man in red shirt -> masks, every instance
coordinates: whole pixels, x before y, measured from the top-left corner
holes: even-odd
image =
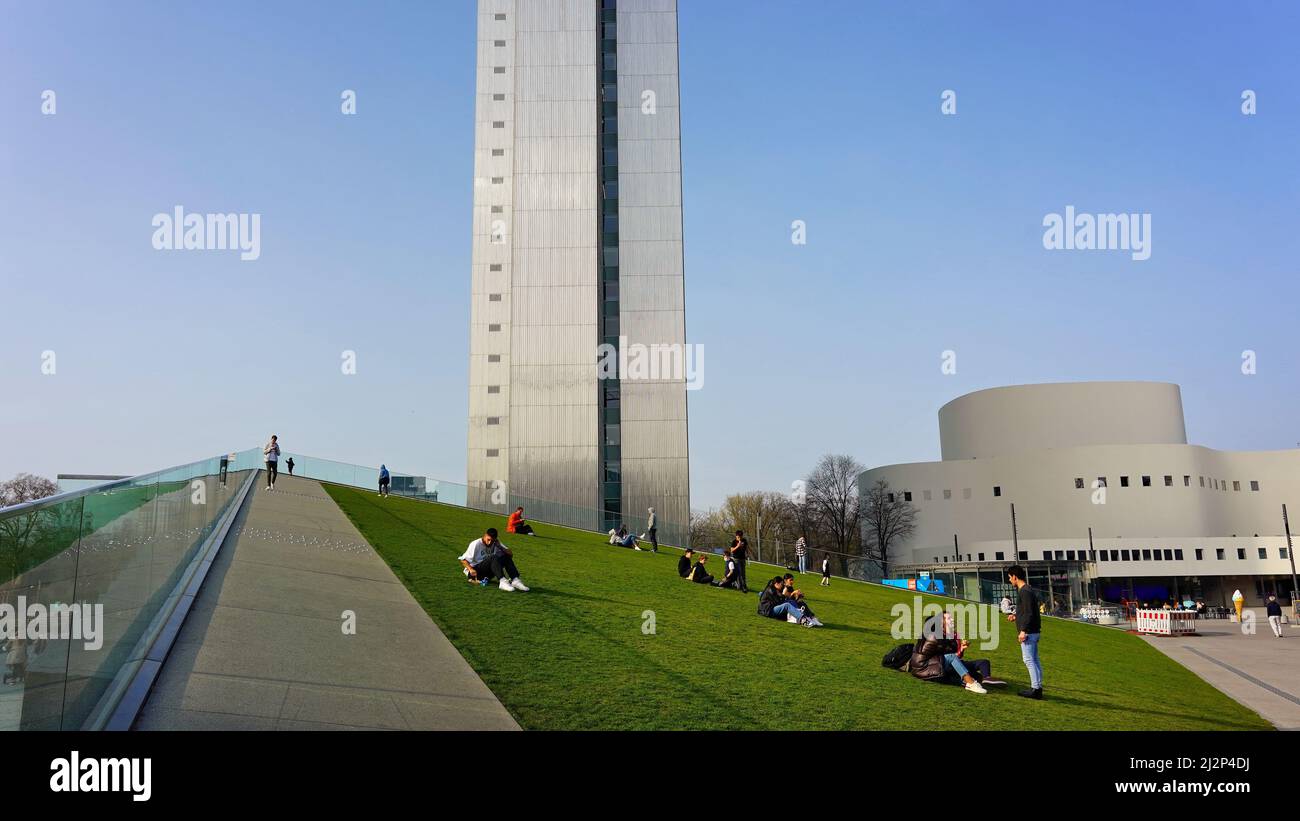
[[[521,505],[508,519],[507,533],[515,533],[521,535],[537,535],[530,525],[525,522],[524,515],[524,509]]]

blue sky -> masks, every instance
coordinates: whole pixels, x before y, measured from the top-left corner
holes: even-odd
[[[1181,383],[1191,441],[1225,449],[1279,449],[1300,444],[1300,230],[1300,51],[1294,47],[1300,7],[1290,3],[1093,3],[1054,10],[1032,3],[680,2],[688,341],[705,346],[705,387],[689,396],[693,506],[710,506],[732,490],[789,488],[825,451],[848,452],[867,465],[938,459],[937,408],[962,392],[1005,384],[1080,379],[1153,379]],[[457,2],[315,3],[3,3],[0,14],[0,473],[139,472],[258,444],[274,430],[290,452],[393,467],[460,482],[464,478],[473,120],[474,4]],[[150,219],[178,204],[195,211],[262,214],[262,257],[154,251]],[[1070,205],[1083,212],[1151,213],[1152,258],[1138,263],[1121,251],[1045,251],[1042,218]],[[357,91],[357,116],[339,114],[342,89]],[[340,374],[341,351],[357,351],[357,375]],[[794,219],[807,222],[808,245],[789,242]],[[1241,114],[1242,90],[1258,93],[1258,114]],[[943,90],[957,92],[957,115],[940,114]],[[57,114],[40,113],[42,90],[57,93]],[[942,351],[957,352],[957,374],[940,373]],[[1258,373],[1240,373],[1245,349],[1257,352]],[[56,352],[57,374],[41,375],[44,350]]]

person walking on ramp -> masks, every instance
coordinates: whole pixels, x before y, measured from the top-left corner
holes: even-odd
[[[280,447],[278,443],[276,435],[272,435],[270,441],[263,449],[268,483],[266,490],[273,491],[278,473],[278,462],[280,454]]]

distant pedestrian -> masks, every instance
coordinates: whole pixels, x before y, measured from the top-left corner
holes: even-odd
[[[1243,618],[1244,602],[1244,597],[1240,590],[1241,589],[1236,589],[1232,596],[1232,600],[1237,616],[1237,622],[1241,623]]]
[[[268,484],[266,489],[269,491],[273,490],[278,473],[278,462],[280,454],[280,447],[278,444],[278,439],[276,435],[272,435],[270,441],[264,448],[264,455]]]
[[[822,586],[830,586],[831,576],[829,562],[829,554],[824,556],[821,567],[822,578],[820,584]]]
[[[289,457],[286,462],[286,466],[288,470],[289,475],[293,475],[294,467],[295,463],[292,457]]]
[[[748,543],[742,530],[737,529],[735,533],[735,537],[731,546],[732,556],[737,566],[737,589],[744,593],[748,592],[746,576],[746,568],[748,560]]]
[[[807,572],[807,553],[806,540],[804,536],[800,536],[795,543],[795,552],[798,563],[798,571],[802,574]]]
[[[1283,638],[1282,623],[1282,609],[1275,595],[1269,594],[1266,606],[1267,617],[1274,635],[1279,638]]]
[[[378,491],[378,495],[386,498],[389,494],[389,489],[391,481],[391,476],[389,471],[383,463],[379,470]]]
[[[657,533],[656,531],[657,525],[657,519],[654,507],[648,507],[648,514],[647,527],[641,538],[644,539],[648,538],[652,545],[651,553],[658,553]]]
[[[1016,613],[1007,616],[1008,620],[1016,623],[1023,660],[1030,676],[1030,689],[1020,691],[1019,696],[1041,701],[1043,694],[1042,671],[1038,653],[1041,625],[1037,596],[1027,583],[1025,570],[1020,565],[1014,565],[1007,570],[1008,581],[1017,589],[1017,598]]]

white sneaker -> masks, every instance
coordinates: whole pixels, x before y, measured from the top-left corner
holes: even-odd
[[[635,546],[634,549],[634,550],[638,551],[642,551],[642,550],[639,546]]]
[[[511,584],[509,580],[502,578],[499,583],[499,588],[504,591],[509,592],[514,592],[515,588]]]
[[[272,490],[272,486],[271,485],[267,485],[269,486],[266,486],[266,490],[268,491]]]
[[[801,623],[801,618],[796,616],[792,614],[787,614],[787,623],[793,623],[797,624]]]
[[[517,577],[510,582],[512,589],[523,592],[527,592],[531,589],[525,585],[520,578]]]
[[[965,690],[978,694],[987,694],[987,690],[977,681],[973,681],[964,685]]]
[[[814,627],[820,627],[824,626],[820,620],[815,617],[807,617],[807,621],[805,623],[806,626],[811,628]]]

